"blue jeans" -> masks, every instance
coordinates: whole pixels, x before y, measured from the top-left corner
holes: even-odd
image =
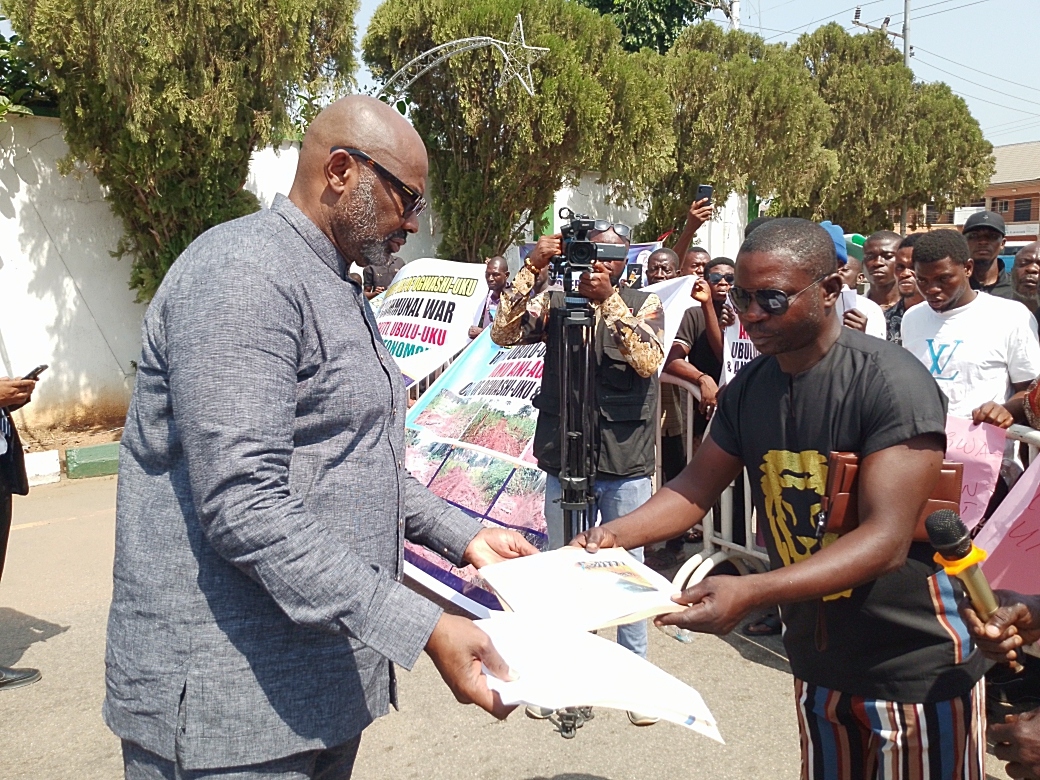
[[[593,509],[597,525],[609,522],[633,511],[650,499],[652,492],[651,477],[613,478],[598,477],[594,489],[596,503]],[[559,478],[547,474],[545,489],[545,512],[550,550],[563,547],[563,512],[559,503],[562,493]],[[643,620],[636,623],[617,626],[617,640],[619,644],[645,659],[647,655],[647,622]],[[638,561],[643,561],[643,548],[628,550]]]

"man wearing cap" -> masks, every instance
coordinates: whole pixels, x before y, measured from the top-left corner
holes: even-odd
[[[1010,276],[1004,268],[999,256],[1004,246],[1006,231],[1004,220],[998,213],[987,210],[972,214],[966,222],[962,232],[968,244],[970,254],[974,267],[970,282],[972,288],[1002,298],[1014,300],[1014,292]]]
[[[855,329],[877,338],[886,339],[887,327],[884,312],[879,305],[865,296],[859,294],[857,289],[858,279],[862,271],[861,259],[849,253],[842,227],[825,220],[820,225],[830,236],[834,245],[838,263],[838,273],[843,282],[843,292],[837,301],[836,310],[845,326]],[[855,304],[851,306],[849,300],[854,294]]]

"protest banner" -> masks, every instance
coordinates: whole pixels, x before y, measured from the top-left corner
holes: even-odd
[[[723,364],[720,385],[728,384],[744,366],[760,354],[757,350],[738,319],[724,330]]]
[[[1040,567],[1036,564],[1040,556],[1040,459],[1035,459],[991,517],[982,527],[974,541],[977,546],[987,551],[988,557],[981,566],[992,587],[1007,589],[1029,594],[1040,593]]]
[[[488,290],[484,275],[486,269],[483,265],[425,258],[410,262],[404,266],[384,293],[375,319],[384,343],[402,371],[406,386],[427,376],[462,350],[470,341],[468,330],[481,314]]]
[[[538,415],[530,401],[540,388],[545,347],[543,343],[507,348],[495,346],[486,329],[428,389],[406,415],[406,468],[419,482],[485,525],[517,529],[539,548],[546,544],[544,508],[544,473],[538,469],[531,447]],[[404,567],[409,577],[475,615],[486,615],[489,609],[499,609],[498,600],[482,586],[473,567],[459,569],[431,551],[406,542]],[[665,308],[665,353],[687,308],[697,303],[691,299],[692,277],[680,277],[646,289],[659,295]]]
[[[519,530],[536,546],[545,547],[544,473],[538,470],[531,448],[538,413],[530,402],[540,387],[545,343],[506,348],[496,346],[487,328],[429,389],[409,411],[406,418],[406,469],[432,491],[488,527],[501,526]],[[471,566],[460,570],[424,547],[406,543],[406,571],[410,577],[477,615],[499,607],[496,597],[482,588]]]
[[[948,416],[946,424],[947,441],[946,460],[964,464],[962,491],[960,503],[960,515],[969,530],[974,528],[982,519],[997,484],[1006,441],[1006,433],[1003,429],[985,423],[977,425],[966,419]]]

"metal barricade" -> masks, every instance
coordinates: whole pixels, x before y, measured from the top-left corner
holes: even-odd
[[[723,492],[718,503],[719,519],[719,532],[715,531],[715,507],[709,511],[702,522],[704,548],[684,563],[673,579],[673,584],[681,589],[700,582],[715,566],[730,560],[741,574],[768,570],[768,555],[765,549],[756,544],[757,520],[751,495],[749,474],[745,471],[743,481],[743,512],[741,517],[734,517],[734,505],[733,494],[736,483],[732,484]],[[692,459],[695,402],[701,400],[698,386],[662,372],[661,383],[677,386],[685,399],[683,406],[684,438],[687,463]],[[663,468],[661,462],[661,412],[659,395],[659,407],[657,417],[657,461],[656,486],[663,484]],[[744,523],[745,545],[734,542],[734,523]]]
[[[1031,463],[1040,451],[1040,431],[1025,425],[1013,425],[1006,430],[1007,438],[1027,444],[1029,453],[1029,462]]]

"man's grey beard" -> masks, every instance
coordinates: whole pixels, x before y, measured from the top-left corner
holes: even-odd
[[[389,264],[389,253],[386,246],[389,237],[379,235],[378,220],[373,190],[375,181],[374,175],[364,171],[350,201],[335,214],[334,234],[346,259],[361,266],[376,266]]]

